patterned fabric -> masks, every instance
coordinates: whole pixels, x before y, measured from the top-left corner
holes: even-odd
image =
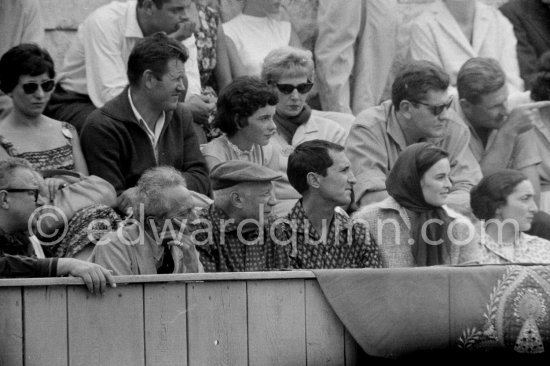
[[[489,298],[489,302],[483,315],[484,322],[481,329],[471,328],[466,328],[458,341],[458,348],[471,351],[480,350],[486,351],[504,348],[512,349],[517,353],[539,354],[550,348],[550,274],[546,267],[530,267],[510,266],[494,287]]]
[[[199,19],[199,23],[194,34],[196,41],[198,65],[202,90],[202,95],[208,96],[212,99],[217,98],[215,90],[218,90],[216,79],[214,73],[217,63],[216,47],[217,41],[217,29],[220,22],[220,16],[217,10],[208,5],[204,5],[197,1],[196,3]],[[210,115],[207,123],[203,124],[202,126],[206,133],[207,141],[209,141],[216,137],[220,136],[222,132],[218,128],[213,125],[215,110]]]
[[[287,216],[296,232],[296,241],[297,245],[296,252],[291,254],[291,264],[294,269],[323,269],[346,268],[382,268],[377,244],[370,243],[370,237],[366,226],[358,222],[354,222],[338,211],[334,211],[334,219],[330,224],[330,228],[323,241],[320,234],[314,228],[309,226],[309,222],[300,200]]]
[[[546,263],[550,264],[550,241],[539,237],[521,233],[515,243],[497,243],[492,237],[485,233],[480,234],[481,258],[481,264],[497,264],[520,263]]]
[[[67,123],[63,122],[62,132],[67,141],[66,145],[49,150],[43,151],[38,151],[19,153],[13,144],[6,139],[5,137],[0,135],[0,146],[7,152],[9,156],[14,157],[22,158],[28,161],[36,170],[57,169],[74,170],[74,163],[71,139],[77,133],[74,127]]]
[[[98,242],[104,234],[116,229],[118,224],[121,220],[120,216],[111,208],[107,206],[98,204],[86,207],[78,211],[68,223],[60,234],[60,235],[52,239],[57,243],[48,247],[44,247],[46,256],[61,257],[72,257],[89,244],[94,244]]]
[[[268,219],[263,228],[263,237],[258,230],[241,234],[242,241],[239,237],[240,231],[234,221],[228,217],[226,213],[213,204],[199,212],[200,223],[191,225],[191,232],[201,259],[205,272],[243,272],[285,269],[289,267],[289,262],[286,245],[281,244],[288,243],[291,236],[289,227],[283,223],[279,223],[273,218]]]

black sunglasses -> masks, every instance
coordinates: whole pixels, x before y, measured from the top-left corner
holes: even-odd
[[[438,116],[445,110],[450,108],[452,104],[453,100],[451,97],[446,103],[438,105],[432,105],[418,101],[411,101],[411,103],[416,104],[420,104],[426,106],[434,116]]]
[[[55,80],[51,79],[39,83],[33,82],[26,83],[22,85],[23,91],[27,94],[32,94],[36,92],[39,86],[41,87],[41,88],[44,92],[48,92],[52,91],[55,85]]]
[[[307,83],[302,83],[297,85],[287,84],[275,84],[278,90],[282,93],[287,95],[291,94],[294,90],[295,88],[300,94],[304,94],[307,93],[311,90],[313,86],[313,82],[305,82]]]
[[[34,196],[34,198],[35,204],[38,200],[39,194],[40,193],[39,189],[29,189],[19,188],[21,189],[15,188],[2,188],[0,191],[12,192],[15,193],[22,192],[20,193],[27,192],[33,192]]]

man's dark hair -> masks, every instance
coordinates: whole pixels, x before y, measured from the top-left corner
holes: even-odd
[[[506,76],[497,60],[490,58],[475,57],[470,59],[463,64],[457,75],[457,87],[459,98],[464,99],[473,104],[479,104],[483,96],[501,89],[506,84]]]
[[[12,48],[5,53],[0,60],[0,89],[5,93],[12,92],[19,82],[19,78],[24,75],[37,76],[47,73],[50,79],[55,78],[55,73],[53,60],[47,50],[41,48],[35,44],[28,43],[21,44]]]
[[[173,59],[177,59],[184,63],[186,62],[189,56],[187,49],[179,42],[167,36],[163,33],[156,33],[138,41],[134,47],[128,59],[128,69],[127,74],[130,85],[135,86],[139,85],[143,73],[147,70],[151,70],[155,76],[160,79],[166,72],[168,62]]]
[[[543,101],[550,100],[550,51],[546,51],[548,52],[543,53],[538,62],[537,72],[532,80],[531,94],[531,98],[535,101]]]
[[[392,86],[392,103],[396,110],[399,110],[400,104],[404,99],[412,102],[418,101],[422,101],[430,90],[437,91],[445,91],[448,87],[450,82],[449,75],[439,66],[429,61],[422,60],[418,61],[413,61],[404,66],[397,75]]]
[[[234,135],[239,129],[248,126],[247,118],[254,114],[257,110],[268,105],[275,106],[278,102],[278,97],[264,81],[257,77],[248,76],[245,76],[234,79],[231,83],[221,90],[217,103],[217,110],[214,123],[220,130],[230,136]]]
[[[161,9],[165,3],[169,2],[171,0],[152,0],[152,1],[158,9]],[[137,0],[137,7],[140,8],[142,7],[145,0]]]
[[[317,139],[300,143],[290,155],[288,159],[287,174],[290,183],[301,195],[309,189],[307,181],[307,174],[311,172],[326,176],[328,168],[334,163],[329,154],[329,150],[337,152],[344,151],[344,147],[338,144],[324,140]]]

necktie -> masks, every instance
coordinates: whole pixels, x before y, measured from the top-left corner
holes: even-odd
[[[169,246],[164,244],[163,246],[164,248],[163,260],[161,266],[157,269],[157,273],[160,274],[172,274],[174,270],[174,263],[171,252]]]

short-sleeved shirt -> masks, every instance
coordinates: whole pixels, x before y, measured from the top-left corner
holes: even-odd
[[[193,223],[190,227],[191,236],[200,254],[200,259],[206,272],[237,272],[264,271],[284,269],[289,268],[288,249],[288,240],[291,236],[287,226],[283,223],[277,223],[275,218],[267,218],[263,226],[263,234],[259,230],[246,233],[241,231],[238,224],[223,211],[213,204],[199,212],[199,223]]]
[[[326,235],[321,235],[309,224],[309,220],[302,206],[302,202],[298,201],[289,214],[288,218],[296,232],[294,239],[296,243],[296,248],[290,255],[292,267],[298,269],[324,269],[347,268],[381,268],[381,261],[378,246],[371,242],[367,227],[363,223],[353,222],[345,215],[335,210],[333,219],[327,226]]]
[[[356,200],[360,200],[365,193],[386,190],[385,181],[387,176],[394,165],[399,155],[407,146],[404,134],[397,120],[395,109],[389,100],[378,106],[367,109],[358,115],[351,129],[345,145],[345,152],[350,161],[357,180],[354,188]],[[468,148],[470,134],[465,124],[454,111],[448,110],[447,132],[443,138],[427,139],[448,152],[452,169],[450,176],[453,185],[451,192],[460,191],[469,192],[472,186],[478,183],[482,176],[480,166]]]

